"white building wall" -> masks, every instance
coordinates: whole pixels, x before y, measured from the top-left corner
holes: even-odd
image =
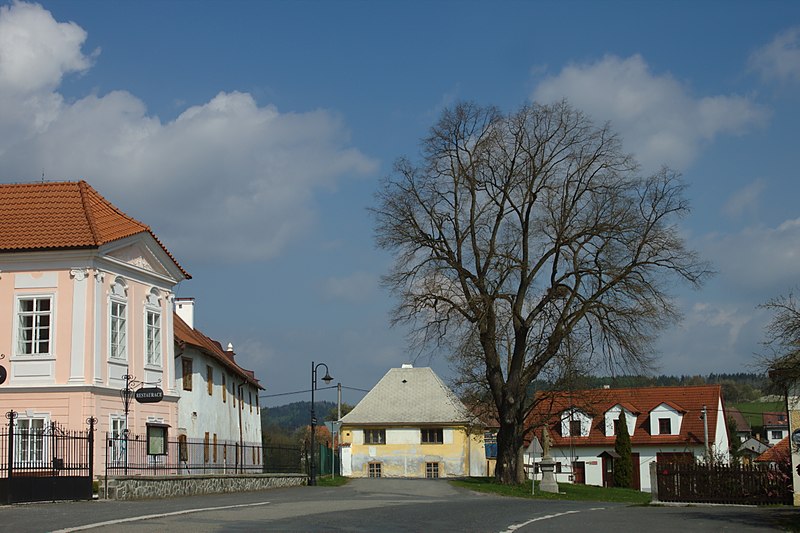
[[[610,447],[586,447],[574,448],[571,453],[570,448],[561,448],[557,447],[551,448],[551,455],[555,461],[561,463],[561,472],[555,475],[557,483],[572,483],[573,479],[572,460],[585,463],[585,485],[603,486],[603,469],[601,454],[614,448]],[[639,464],[640,490],[644,492],[651,492],[650,469],[649,465],[657,460],[657,453],[674,453],[691,452],[695,457],[700,458],[704,455],[702,446],[689,448],[676,446],[672,447],[632,446],[632,453],[639,453]],[[525,464],[531,464],[531,457],[526,452],[525,457]],[[536,464],[541,461],[542,457],[535,457]],[[541,480],[541,474],[537,474],[534,479]]]
[[[712,444],[712,456],[725,464],[728,464],[730,459],[730,450],[727,423],[725,419],[721,397],[717,406],[716,417],[715,438]]]

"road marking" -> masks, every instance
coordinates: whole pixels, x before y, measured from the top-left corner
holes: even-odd
[[[231,505],[227,506],[203,508],[189,509],[166,513],[146,515],[106,521],[69,528],[62,529],[53,531],[52,533],[68,533],[106,526],[130,522],[187,514],[208,511],[213,511],[266,505],[271,502],[259,502],[258,503]]]
[[[579,513],[580,511],[573,510],[555,514],[538,517],[527,521],[523,523],[510,525],[507,529],[499,533],[511,533],[525,526],[538,521],[550,519],[566,515]],[[601,507],[599,508],[594,508],[588,509],[589,511],[602,510],[606,509]]]

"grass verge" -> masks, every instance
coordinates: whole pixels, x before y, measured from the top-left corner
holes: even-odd
[[[606,488],[586,485],[568,484],[559,484],[559,494],[539,491],[539,484],[537,480],[534,494],[531,494],[531,483],[527,482],[520,485],[504,485],[496,483],[493,478],[469,478],[467,479],[450,481],[453,485],[475,491],[495,494],[503,496],[538,499],[559,500],[574,500],[593,501],[616,502],[642,505],[651,503],[651,494],[631,489],[613,488]]]
[[[332,477],[329,475],[325,476],[321,476],[317,477],[316,481],[318,486],[336,487],[344,485],[348,482],[349,478],[341,476]]]

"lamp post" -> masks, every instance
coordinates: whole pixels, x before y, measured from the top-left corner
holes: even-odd
[[[312,376],[311,399],[311,431],[310,446],[311,450],[310,457],[310,478],[309,485],[313,486],[316,485],[315,454],[315,428],[316,424],[315,405],[315,394],[317,378],[317,371],[320,366],[325,366],[325,376],[321,378],[328,385],[333,379],[329,374],[329,369],[325,363],[315,364],[312,360]]]

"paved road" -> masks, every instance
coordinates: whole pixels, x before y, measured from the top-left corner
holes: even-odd
[[[511,533],[590,530],[596,532],[646,531],[652,533],[683,531],[775,531],[775,518],[781,516],[785,524],[794,519],[800,528],[800,510],[787,508],[713,507],[633,507],[610,503],[525,500],[478,494],[452,487],[444,481],[366,479],[355,480],[340,488],[305,487],[248,493],[129,502],[106,501],[36,504],[0,507],[0,530],[18,533],[51,531],[136,532],[162,531],[198,533],[228,531],[320,532],[325,531],[369,532],[426,532],[435,531]]]

